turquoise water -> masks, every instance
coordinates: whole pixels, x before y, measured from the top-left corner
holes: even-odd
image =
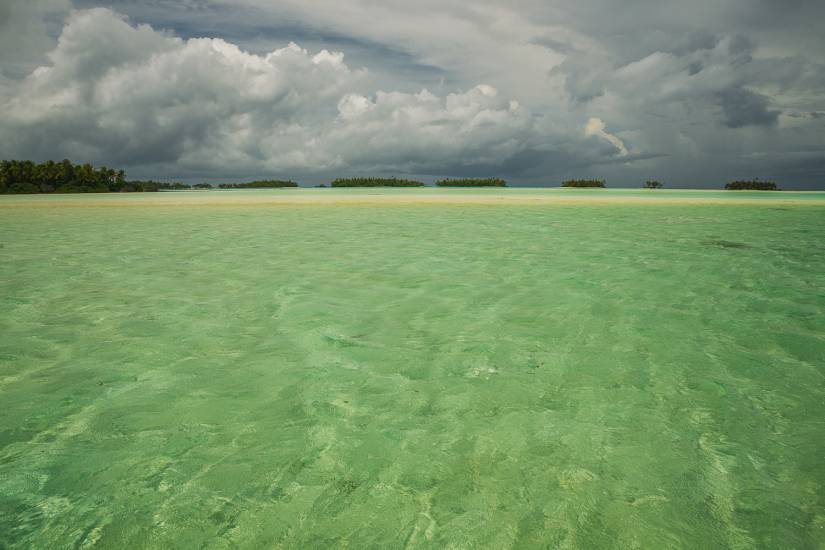
[[[595,191],[616,203],[591,201],[589,191],[572,191],[580,201],[515,205],[513,196],[535,197],[564,191],[508,190],[482,191],[502,204],[473,203],[478,191],[426,190],[427,196],[459,198],[454,202],[410,204],[400,200],[423,190],[310,190],[0,198],[0,548],[824,548],[825,534],[825,193],[755,194],[752,205],[737,202],[750,193]],[[385,202],[313,204],[313,197],[376,197]],[[300,206],[267,202],[279,193],[312,199]]]

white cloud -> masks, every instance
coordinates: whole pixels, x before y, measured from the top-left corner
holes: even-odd
[[[462,167],[500,165],[535,143],[533,118],[528,110],[487,84],[439,97],[426,90],[416,93],[388,92],[358,93],[364,71],[349,69],[342,53],[324,50],[313,54],[293,43],[264,55],[252,55],[221,39],[202,38],[183,40],[142,25],[134,25],[107,8],[74,11],[67,21],[56,48],[48,54],[50,63],[36,69],[16,86],[15,92],[0,108],[4,122],[0,134],[11,151],[36,152],[38,157],[71,158],[119,163],[168,164],[184,171],[229,170],[312,173],[335,169],[385,169],[419,173]]]
[[[623,141],[615,135],[607,132],[605,123],[599,118],[591,117],[587,122],[584,129],[585,136],[596,136],[607,141],[613,145],[621,156],[626,156],[628,151]]]
[[[330,149],[357,165],[390,169],[394,166],[400,166],[407,172],[425,171],[432,166],[462,165],[466,166],[499,165],[530,146],[534,131],[530,113],[500,97],[495,87],[480,85],[466,92],[450,94],[445,97],[438,97],[426,90],[416,94],[380,91],[370,98],[359,95],[346,95],[338,105],[339,115],[329,127],[324,142]]]

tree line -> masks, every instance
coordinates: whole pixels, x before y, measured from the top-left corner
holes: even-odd
[[[295,188],[299,186],[296,182],[289,180],[260,180],[262,181],[257,181],[242,183],[224,183],[217,185],[221,189],[247,189],[270,188]]]
[[[420,181],[408,179],[394,178],[355,177],[351,178],[339,178],[332,181],[330,187],[423,187],[427,185]],[[503,187],[507,185],[505,180],[498,178],[467,178],[449,179],[449,178],[434,182],[437,187],[488,187],[492,186]]]
[[[42,193],[109,192],[123,190],[128,187],[124,171],[112,169],[105,166],[96,169],[90,164],[74,164],[68,160],[57,162],[51,160],[38,164],[28,160],[2,160],[0,164],[0,193]]]
[[[97,168],[88,163],[76,164],[67,159],[58,162],[50,160],[40,163],[27,160],[0,160],[0,193],[11,194],[55,193],[97,193],[120,192],[155,192],[163,190],[190,189],[188,185],[181,183],[156,182],[151,180],[126,180],[126,172],[102,166]]]
[[[201,189],[213,189],[212,185],[207,183],[187,184],[179,182],[159,182],[151,180],[127,180],[124,170],[116,170],[103,166],[96,168],[90,164],[74,164],[68,158],[58,162],[50,160],[40,163],[27,160],[0,160],[0,194],[73,193],[142,192]],[[274,179],[240,183],[225,183],[218,186],[223,189],[244,189],[298,187],[295,181]]]
[[[562,182],[561,187],[578,188],[602,188],[606,187],[606,180],[584,179],[570,179]]]
[[[778,190],[776,183],[771,181],[762,181],[758,179],[753,180],[733,181],[725,185],[725,190],[764,190],[773,191]]]
[[[500,178],[464,178],[452,179],[448,178],[436,182],[435,185],[439,187],[506,187],[507,185],[506,181]]]
[[[66,159],[57,162],[50,160],[40,163],[27,160],[0,160],[0,194],[29,193],[94,193],[117,192],[149,192],[198,189],[213,189],[213,185],[206,183],[193,184],[158,182],[151,180],[127,180],[125,172],[103,166],[96,168],[89,163],[75,164]],[[330,187],[425,187],[424,183],[417,180],[398,178],[353,177],[336,179],[330,183]],[[437,187],[507,187],[506,181],[500,178],[448,178],[434,182]],[[297,188],[299,183],[289,180],[271,179],[240,183],[221,183],[217,187],[221,189],[244,189]],[[757,180],[737,180],[725,184],[724,190],[778,190],[776,182]],[[561,187],[590,188],[603,188],[607,185],[605,179],[570,179],[562,182]],[[644,182],[643,187],[650,189],[660,189],[664,185],[655,179]]]
[[[733,181],[724,185],[724,190],[778,190],[776,183],[771,181],[763,181],[758,179],[751,180]],[[561,187],[591,188],[602,188],[606,187],[606,181],[593,179],[574,179],[563,181]],[[649,180],[643,183],[643,188],[648,189],[662,189],[665,185],[657,180]]]
[[[337,187],[423,187],[426,185],[419,181],[407,179],[391,178],[377,178],[357,177],[355,178],[339,178],[332,181],[330,187]]]

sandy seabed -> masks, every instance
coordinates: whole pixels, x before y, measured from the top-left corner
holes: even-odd
[[[514,205],[663,204],[796,205],[825,204],[825,192],[735,192],[699,190],[545,189],[516,188],[475,190],[459,189],[310,189],[195,191],[121,194],[29,195],[0,197],[0,208],[73,207],[208,207],[302,205],[323,206],[370,204],[383,206],[420,204],[439,205]]]
[[[0,197],[0,548],[494,548],[822,548],[825,535],[825,194],[680,191],[445,190],[304,190]]]

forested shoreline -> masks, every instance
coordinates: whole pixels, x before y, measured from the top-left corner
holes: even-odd
[[[223,189],[256,189],[279,188],[296,188],[300,186],[295,182],[290,180],[260,180],[262,181],[257,181],[242,183],[223,183],[218,185],[218,188]]]
[[[75,164],[67,159],[58,162],[50,160],[39,164],[28,160],[0,160],[0,194],[84,193],[135,192],[150,192],[184,190],[209,190],[217,187],[207,183],[186,184],[179,182],[159,182],[151,180],[127,180],[125,171],[121,169],[114,169],[103,166],[96,168],[89,163]],[[241,183],[221,183],[217,188],[225,189],[297,188],[299,184],[290,180],[277,180],[273,179]]]
[[[451,179],[447,178],[436,182],[435,185],[438,187],[506,187],[507,185],[506,181],[500,178],[463,178]]]
[[[131,187],[138,191],[137,186],[126,181],[124,171],[112,169],[105,166],[96,169],[90,164],[74,164],[68,160],[57,162],[50,160],[39,164],[26,160],[2,160],[0,164],[0,193],[22,194],[27,193],[62,193],[107,192],[127,190]]]
[[[570,179],[562,182],[561,187],[574,188],[606,188],[606,180],[584,179]]]
[[[756,180],[733,181],[726,184],[725,187],[726,190],[750,190],[773,191],[779,190],[775,182],[768,181],[764,181],[756,179]]]
[[[0,194],[81,193],[144,192],[200,190],[264,189],[299,188],[299,184],[293,180],[270,179],[247,182],[211,184],[207,183],[186,184],[179,182],[159,182],[151,180],[127,180],[125,170],[101,166],[97,168],[88,163],[76,164],[65,158],[58,162],[50,160],[40,163],[27,160],[0,160]],[[362,187],[427,187],[422,181],[401,178],[349,177],[334,179],[329,186],[333,188]],[[500,178],[446,178],[435,182],[435,187],[507,187],[507,182]],[[724,190],[779,190],[775,182],[755,179],[732,181],[724,185]],[[561,187],[592,188],[606,188],[606,181],[594,179],[572,179],[561,182]],[[644,182],[643,187],[649,189],[662,189],[663,183],[654,180]]]
[[[394,178],[377,178],[355,177],[353,178],[339,178],[332,181],[330,186],[334,188],[339,187],[424,187],[425,183],[415,180]]]

